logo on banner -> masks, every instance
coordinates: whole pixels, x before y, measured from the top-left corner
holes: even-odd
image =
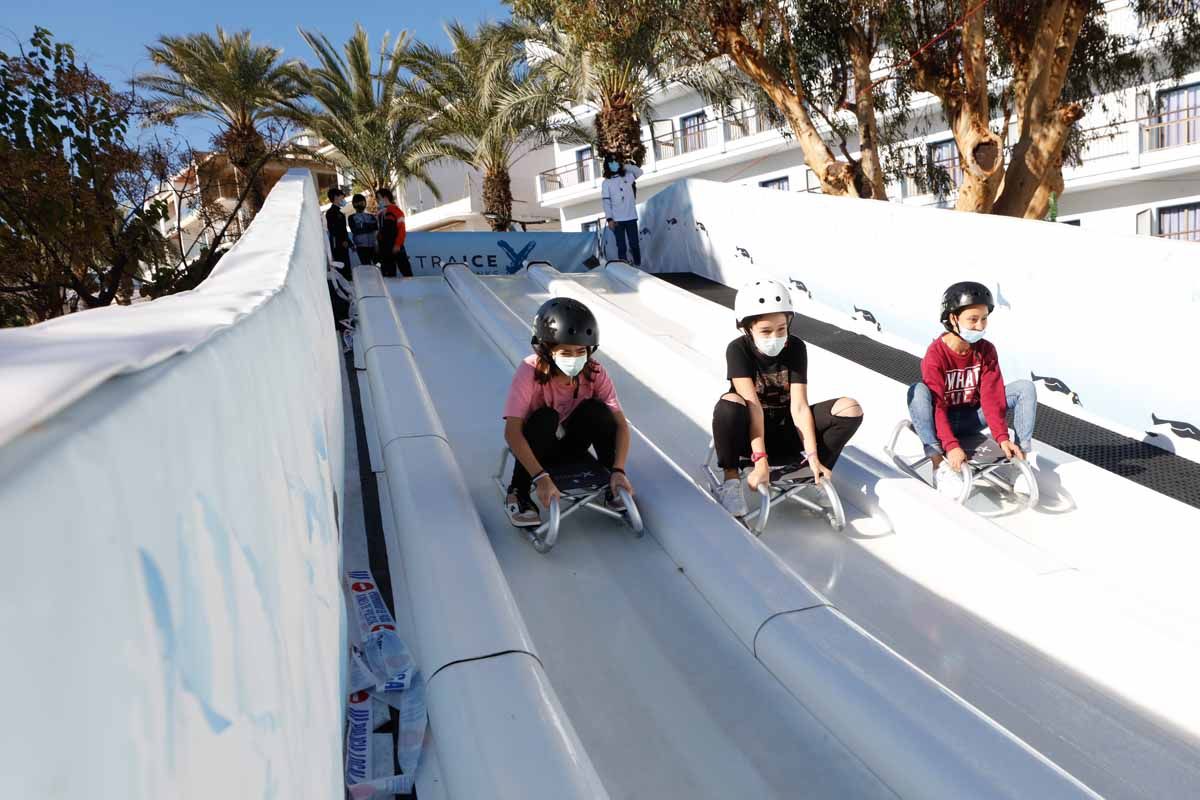
[[[394,625],[390,624],[375,624],[371,629],[372,634],[381,630],[388,630],[395,631],[396,629]]]
[[[364,702],[368,699],[369,695],[366,691],[359,691],[349,696],[349,702],[352,704],[360,704]]]
[[[496,245],[505,252],[510,257],[510,262],[506,269],[507,274],[514,274],[524,267],[527,258],[536,246],[536,242],[528,242],[522,250],[517,252],[505,240],[499,240]]]
[[[373,584],[366,582],[355,582],[351,587],[354,592],[362,592],[369,591],[375,588]]]

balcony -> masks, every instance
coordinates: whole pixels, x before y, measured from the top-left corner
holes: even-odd
[[[1200,108],[1191,108],[1180,111],[1173,111],[1152,117],[1156,122],[1144,122],[1141,126],[1141,142],[1143,152],[1150,152],[1177,147],[1200,144]]]
[[[576,162],[576,164],[556,168],[539,173],[539,181],[542,194],[577,186],[593,184],[599,173],[598,159],[593,156]]]
[[[751,147],[764,141],[754,139],[761,134],[775,133],[777,129],[762,115],[750,109],[737,112],[698,124],[686,124],[676,131],[674,120],[656,120],[651,122],[652,136],[641,140],[647,151],[647,158],[644,168],[648,174],[662,171],[664,161],[673,170],[672,160],[690,155],[709,154],[719,155],[738,148]],[[541,172],[537,178],[541,196],[564,190],[597,187],[602,176],[599,160],[593,156]],[[665,122],[672,128],[662,133],[658,131]]]

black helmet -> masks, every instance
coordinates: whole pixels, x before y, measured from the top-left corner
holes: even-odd
[[[599,343],[599,327],[594,315],[584,304],[574,299],[565,297],[556,297],[545,302],[539,309],[534,319],[532,342],[533,346],[576,345],[595,349]]]
[[[993,296],[989,288],[981,283],[970,281],[964,281],[953,284],[944,291],[941,304],[941,321],[947,331],[954,332],[949,319],[951,314],[958,314],[963,308],[974,305],[986,305],[990,314],[994,309],[994,301]]]

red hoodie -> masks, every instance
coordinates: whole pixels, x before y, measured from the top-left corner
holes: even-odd
[[[960,446],[949,422],[948,408],[966,406],[974,408],[982,407],[993,438],[999,443],[1009,439],[1006,417],[1007,408],[1004,382],[995,347],[985,339],[975,343],[964,357],[949,348],[940,335],[931,343],[922,362],[922,379],[933,395],[935,427],[940,442],[947,453]]]

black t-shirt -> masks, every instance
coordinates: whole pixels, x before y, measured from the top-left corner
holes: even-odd
[[[779,355],[772,358],[764,355],[754,345],[750,337],[743,335],[730,342],[726,351],[727,375],[731,382],[730,391],[735,393],[732,383],[733,378],[753,378],[757,395],[765,413],[772,416],[790,411],[790,383],[807,384],[807,355],[805,343],[797,336],[789,335],[787,343]]]

